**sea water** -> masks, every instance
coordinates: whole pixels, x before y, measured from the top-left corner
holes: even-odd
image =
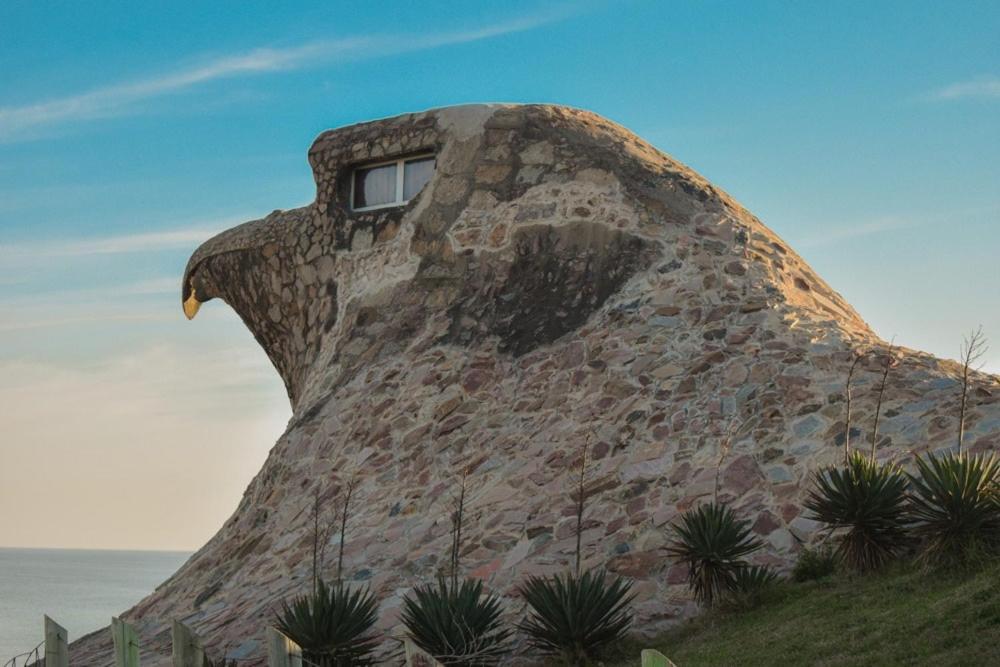
[[[67,629],[70,641],[110,624],[110,617],[124,612],[151,592],[181,566],[190,554],[182,552],[114,551],[0,548],[0,666],[15,655],[31,650],[43,640],[43,615],[47,614]]]

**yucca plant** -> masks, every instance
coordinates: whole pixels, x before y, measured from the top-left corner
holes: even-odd
[[[915,522],[914,533],[920,540],[921,556],[925,561],[938,564],[965,564],[978,554],[994,551],[1000,546],[1000,461],[993,455],[973,456],[962,454],[947,454],[941,457],[930,454],[925,458],[916,456],[917,475],[909,475],[911,488],[910,511]]]
[[[758,594],[778,582],[778,574],[770,567],[759,565],[750,565],[736,569],[734,575],[731,590],[736,593],[743,594]]]
[[[815,485],[804,504],[812,514],[811,518],[825,524],[828,531],[844,529],[844,534],[840,536],[837,551],[838,557],[852,569],[861,572],[877,569],[896,557],[908,542],[907,531],[906,500],[907,479],[899,467],[892,464],[879,464],[854,451],[844,467],[829,467],[814,474]]]
[[[502,622],[503,609],[499,597],[484,593],[483,584],[480,580],[468,579],[455,583],[441,577],[436,585],[419,586],[403,599],[402,620],[414,642],[444,665],[469,666],[496,665],[507,651],[511,633]]]
[[[372,656],[379,641],[373,630],[377,619],[378,601],[368,588],[352,590],[342,583],[330,586],[320,579],[312,593],[297,597],[284,604],[276,620],[276,627],[303,648],[303,658],[319,667],[342,667],[374,664]]]
[[[580,464],[574,496],[576,545],[573,570],[568,574],[549,577],[529,577],[519,588],[519,592],[528,604],[528,616],[518,624],[518,629],[527,636],[528,644],[544,655],[556,657],[571,665],[585,665],[609,644],[623,638],[632,621],[632,616],[628,608],[635,596],[631,592],[632,582],[602,571],[582,571],[582,543],[583,521],[587,496],[586,484],[589,441],[581,450]]]
[[[766,593],[772,589],[778,581],[778,574],[770,567],[758,565],[749,565],[737,569],[734,573],[730,587],[725,596],[726,601],[734,607],[744,609],[755,607],[761,603]]]
[[[402,620],[414,642],[444,665],[469,666],[496,665],[508,650],[511,632],[502,621],[503,608],[499,596],[484,593],[483,581],[475,579],[459,579],[466,497],[469,470],[465,467],[461,474],[459,489],[451,516],[451,539],[448,576],[440,575],[436,585],[417,586],[403,600]]]
[[[603,571],[596,572],[588,571],[579,576],[570,574],[547,577],[531,577],[519,588],[519,592],[529,605],[530,613],[517,627],[528,637],[528,644],[544,655],[555,656],[572,665],[583,665],[598,655],[603,648],[622,639],[631,625],[632,616],[628,609],[635,596],[631,592],[632,583],[625,579],[608,575]]]
[[[674,528],[678,537],[668,548],[668,552],[688,568],[688,582],[697,600],[710,606],[732,587],[736,571],[746,566],[744,558],[761,547],[763,543],[752,533],[749,521],[738,519],[733,511],[726,505],[713,502],[698,507],[683,514]]]

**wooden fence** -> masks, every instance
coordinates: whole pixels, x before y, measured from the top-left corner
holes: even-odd
[[[30,665],[43,665],[47,667],[69,667],[68,631],[46,615],[44,621],[44,642],[32,650],[8,660],[2,667],[26,667]],[[172,646],[172,667],[206,667],[210,664],[205,652],[203,641],[189,628],[180,622],[174,621],[171,628]],[[114,616],[110,627],[114,648],[114,667],[140,667],[141,652],[138,634],[134,626]],[[309,667],[303,661],[301,648],[293,641],[274,628],[269,628],[267,634],[267,667]],[[40,652],[44,645],[44,657]]]
[[[44,621],[44,642],[31,651],[8,660],[3,667],[25,667],[34,664],[41,664],[45,667],[69,667],[68,631],[46,615]],[[209,665],[203,642],[190,628],[178,621],[173,621],[171,629],[173,667],[205,667]],[[111,625],[115,667],[140,667],[140,645],[135,627],[113,616]],[[266,638],[268,667],[309,667],[310,663],[302,658],[302,648],[275,628],[268,628]],[[411,667],[440,667],[440,663],[419,648],[408,638],[404,643],[406,664]],[[677,667],[667,657],[654,650],[642,650],[641,657],[641,667]],[[44,644],[44,660],[38,653]]]

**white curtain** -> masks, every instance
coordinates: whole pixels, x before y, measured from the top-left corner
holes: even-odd
[[[392,203],[396,201],[396,174],[397,166],[392,164],[366,169],[360,169],[355,172],[354,195],[354,208],[361,208]]]
[[[404,166],[404,178],[403,197],[404,201],[408,201],[417,195],[430,179],[433,174],[435,164],[435,160],[432,156],[431,158],[420,159],[406,162]]]

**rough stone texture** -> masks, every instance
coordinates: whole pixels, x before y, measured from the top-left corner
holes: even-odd
[[[372,585],[382,597],[382,627],[395,627],[401,597],[413,584],[431,579],[447,560],[450,503],[458,471],[468,469],[471,494],[462,560],[466,572],[506,595],[524,576],[566,569],[574,554],[572,474],[584,442],[592,448],[583,543],[586,566],[603,566],[636,579],[638,629],[649,634],[695,611],[680,570],[666,559],[669,522],[713,493],[722,437],[734,422],[740,427],[719,473],[721,492],[769,545],[756,559],[785,568],[818,527],[801,513],[809,472],[842,456],[844,381],[853,351],[884,347],[855,311],[770,230],[722,191],[623,128],[591,113],[553,106],[467,106],[402,116],[324,132],[308,152],[317,185],[316,202],[299,210],[279,211],[221,234],[195,251],[184,276],[184,297],[221,298],[237,311],[270,357],[287,386],[295,415],[235,511],[217,535],[152,595],[123,616],[140,630],[148,664],[166,661],[170,619],[178,618],[234,657],[262,657],[264,630],[278,601],[305,588],[309,573],[309,505],[316,487],[334,509],[348,475],[359,475],[345,553],[346,577]],[[957,366],[919,352],[901,349],[886,392],[879,456],[905,460],[912,452],[950,447],[956,435]],[[432,151],[437,155],[436,174],[421,194],[404,207],[355,214],[346,206],[351,168],[367,161]],[[997,377],[977,375],[966,440],[971,451],[995,449],[1000,441],[1000,384]],[[854,393],[856,445],[868,448],[880,354],[875,352],[859,368]],[[111,664],[105,632],[73,644],[74,665]],[[511,595],[508,606],[515,615],[522,604]],[[327,553],[330,573],[338,537]]]

